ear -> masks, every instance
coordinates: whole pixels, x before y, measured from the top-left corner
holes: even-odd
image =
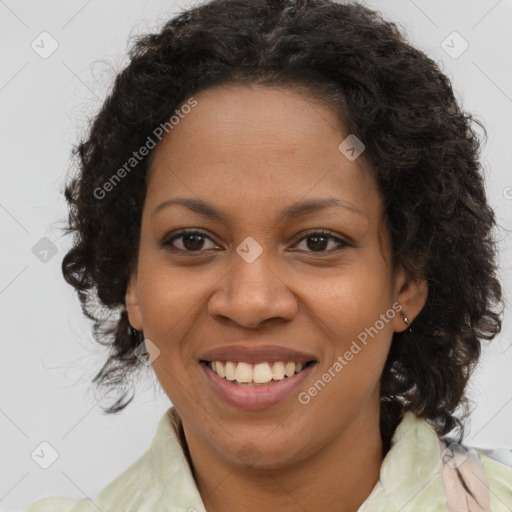
[[[140,308],[138,295],[138,291],[137,276],[136,272],[132,272],[129,280],[125,296],[125,302],[128,315],[129,322],[136,330],[141,331],[142,329],[142,321]]]
[[[399,314],[394,317],[393,323],[394,331],[399,332],[405,331],[408,327],[412,325],[414,320],[422,310],[426,302],[428,294],[428,285],[426,279],[414,279],[406,274],[404,269],[400,267],[395,276],[395,300],[401,304],[402,308]],[[409,326],[404,321],[404,316],[408,318],[409,322]]]

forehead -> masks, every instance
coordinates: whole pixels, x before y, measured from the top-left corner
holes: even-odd
[[[185,195],[222,201],[228,198],[233,202],[236,196],[240,201],[253,202],[256,207],[262,198],[272,199],[277,206],[296,202],[302,197],[336,196],[342,199],[357,201],[359,205],[376,202],[378,195],[375,184],[367,171],[363,157],[351,162],[338,147],[348,135],[340,121],[340,114],[322,102],[290,89],[252,85],[237,86],[217,87],[203,91],[194,96],[197,104],[182,116],[155,149],[151,161],[148,195],[157,201]]]

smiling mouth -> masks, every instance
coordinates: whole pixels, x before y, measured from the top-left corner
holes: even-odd
[[[227,361],[211,361],[201,360],[200,363],[205,365],[220,377],[235,384],[242,386],[262,386],[281,381],[291,377],[301,372],[306,368],[316,363],[315,359],[304,363],[300,362],[286,361],[264,362],[256,364],[243,362]]]

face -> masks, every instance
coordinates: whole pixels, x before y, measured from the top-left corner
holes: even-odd
[[[286,89],[254,86],[214,87],[195,96],[196,103],[154,150],[142,218],[138,264],[127,289],[126,302],[131,325],[145,333],[153,367],[161,385],[182,418],[187,437],[209,455],[240,466],[250,458],[257,467],[283,467],[312,455],[350,430],[360,436],[379,419],[379,382],[394,332],[406,330],[399,308],[410,318],[415,318],[426,298],[425,284],[410,281],[399,268],[395,274],[391,269],[389,232],[383,219],[382,198],[361,157],[351,161],[338,148],[347,135],[335,111],[308,97]],[[228,379],[217,374],[202,361],[221,360],[220,374],[228,372]],[[245,385],[237,380],[268,380],[270,371],[272,382]],[[302,203],[314,201],[328,204],[301,209]],[[283,378],[282,365],[290,375]]]

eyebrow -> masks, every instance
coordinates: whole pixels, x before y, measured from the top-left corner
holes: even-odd
[[[311,199],[291,205],[283,210],[280,218],[284,220],[292,220],[304,215],[310,214],[332,206],[336,206],[345,208],[364,217],[367,217],[363,212],[350,202],[341,199],[330,197],[332,198],[315,199]],[[227,215],[221,211],[199,199],[183,198],[173,198],[165,201],[159,204],[153,211],[151,215],[152,218],[163,209],[175,204],[181,205],[196,213],[216,220],[225,222],[227,219]]]

